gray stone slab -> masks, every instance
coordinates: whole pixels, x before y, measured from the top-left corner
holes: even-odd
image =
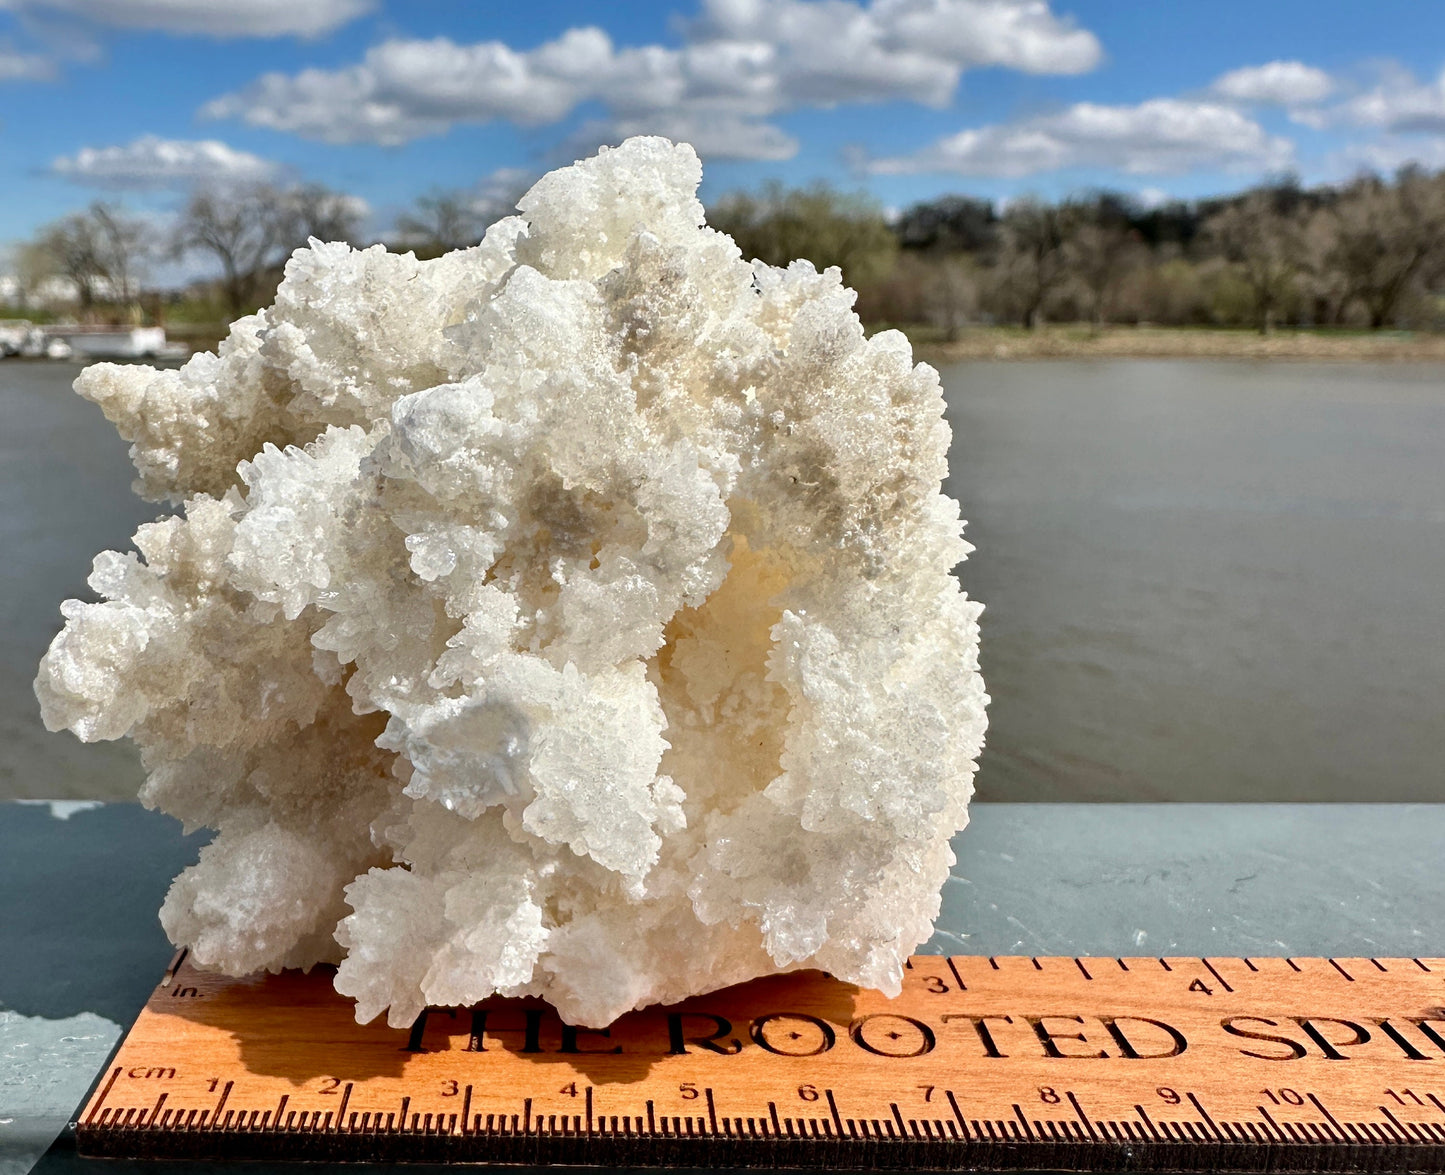
[[[944,891],[939,930],[924,950],[945,953],[1046,955],[1445,955],[1445,805],[979,804],[970,827],[954,841],[959,860]],[[172,954],[155,916],[171,877],[196,857],[205,834],[182,838],[177,822],[131,805],[113,804],[87,810],[0,803],[0,1006],[36,1048],[56,1048],[51,1084],[29,1083],[22,1097],[0,1086],[0,1119],[11,1117],[12,1139],[26,1138],[25,1164],[58,1124],[68,1119],[104,1062],[103,1021],[128,1027]],[[83,1161],[66,1131],[34,1168],[41,1175],[172,1171],[176,1166]],[[21,1175],[20,1149],[16,1143],[2,1175]],[[187,1163],[186,1171],[257,1170],[250,1164],[210,1168]]]
[[[184,838],[176,821],[131,804],[89,805],[61,801],[54,804],[0,803],[0,1175],[24,1175],[66,1125],[121,1034],[139,1012],[171,952],[155,915],[172,877],[197,855],[204,837]]]
[[[939,929],[925,950],[936,953],[1049,955],[1440,955],[1445,948],[1445,804],[1185,804],[976,804],[974,823],[954,840],[958,860],[944,893]]]
[[[173,876],[195,859],[208,836],[182,837],[179,822],[132,804],[106,804],[58,818],[47,805],[0,804],[0,950],[6,963],[0,969],[0,1006],[28,1016],[61,1019],[88,1011],[126,1026],[134,1019],[173,952],[158,922],[157,912]]]
[[[93,1078],[120,1038],[122,1026],[89,1012],[58,1020],[35,1017],[0,1009],[0,1175],[25,1175],[69,1121],[72,1110],[88,1090]]]

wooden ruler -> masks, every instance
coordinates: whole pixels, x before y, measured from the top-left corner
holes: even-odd
[[[117,1157],[329,1159],[650,1165],[982,1169],[1007,1168],[1292,1171],[1445,1170],[1445,959],[1027,958],[915,956],[900,997],[892,1000],[812,972],[775,977],[623,1017],[606,1032],[569,1028],[543,1002],[490,1000],[471,1009],[431,1010],[408,1031],[358,1025],[325,971],[234,980],[204,973],[178,958],[103,1075],[76,1126],[81,1153]]]

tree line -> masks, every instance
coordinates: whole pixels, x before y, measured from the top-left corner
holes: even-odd
[[[45,225],[17,251],[17,275],[23,288],[36,292],[57,278],[68,286],[83,317],[140,317],[143,274],[155,262],[197,252],[207,258],[219,275],[211,284],[225,310],[234,318],[271,299],[287,256],[313,236],[325,240],[356,240],[360,233],[363,207],[354,198],[317,184],[284,187],[256,183],[229,190],[207,188],[195,191],[178,217],[168,227],[100,201]]]
[[[1365,173],[1342,185],[1307,188],[1286,177],[1223,197],[1148,206],[1127,195],[1100,190],[1053,202],[1026,197],[1005,204],[963,194],[917,203],[890,218],[873,198],[820,185],[724,195],[707,210],[710,223],[735,237],[745,255],[779,265],[803,257],[821,267],[836,265],[859,294],[858,310],[867,323],[931,328],[949,339],[973,323],[1014,323],[1030,329],[1043,322],[1242,326],[1268,331],[1276,326],[1441,328],[1445,321],[1437,291],[1445,288],[1445,174],[1408,166],[1390,178]],[[17,254],[22,285],[34,290],[48,277],[69,282],[83,316],[137,314],[146,264],[189,253],[206,256],[218,275],[202,291],[232,318],[270,301],[287,255],[310,238],[359,241],[365,209],[357,200],[320,185],[251,185],[197,190],[167,229],[101,201],[43,227]],[[385,243],[427,257],[475,243],[497,213],[494,204],[460,192],[430,192],[397,217]]]
[[[930,324],[949,338],[971,323],[1014,323],[1029,330],[1044,321],[1250,327],[1266,332],[1278,325],[1434,329],[1445,325],[1436,292],[1445,286],[1445,176],[1410,166],[1389,179],[1364,173],[1344,185],[1303,188],[1294,178],[1279,179],[1229,196],[1149,206],[1118,192],[1093,192],[1053,202],[1021,197],[1001,209],[991,200],[957,194],[915,204],[890,221],[875,201],[819,187],[727,196],[709,210],[709,222],[735,236],[745,253],[779,265],[800,255],[819,265],[838,265],[859,293],[858,309],[866,322],[903,325]]]

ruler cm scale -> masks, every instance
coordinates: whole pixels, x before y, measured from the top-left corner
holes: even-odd
[[[568,1027],[541,1001],[492,999],[469,1009],[431,1009],[407,1031],[354,1023],[352,1003],[332,991],[330,971],[232,979],[197,970],[182,955],[174,962],[96,1087],[76,1124],[79,1151],[96,1156],[191,1159],[238,1158],[833,1168],[1314,1171],[1445,1170],[1445,959],[914,957],[893,1000],[810,971],[772,977],[624,1017],[602,1032]]]

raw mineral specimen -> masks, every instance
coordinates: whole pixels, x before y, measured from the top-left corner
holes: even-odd
[[[356,999],[357,1017],[407,1025],[427,1005],[466,1005],[495,993],[544,995],[569,1022],[602,1026],[627,1010],[802,966],[896,993],[907,953],[930,935],[982,742],[986,699],[976,661],[977,613],[950,572],[966,555],[957,503],[939,492],[950,438],[937,376],[895,331],[865,339],[838,271],[748,263],[730,238],[704,226],[698,159],[690,147],[644,137],[545,176],[478,246],[431,260],[316,241],[291,257],[274,306],[235,323],[222,346],[174,371],[98,364],[76,381],[131,443],[140,493],[184,508],[136,532],[136,554],[101,553],[89,582],[104,602],[72,602],[35,681],[47,725],[91,740],[133,737],[149,771],[143,801],[219,835],[175,882],[160,913],[168,934],[200,964],[232,973],[337,962],[336,989]]]

